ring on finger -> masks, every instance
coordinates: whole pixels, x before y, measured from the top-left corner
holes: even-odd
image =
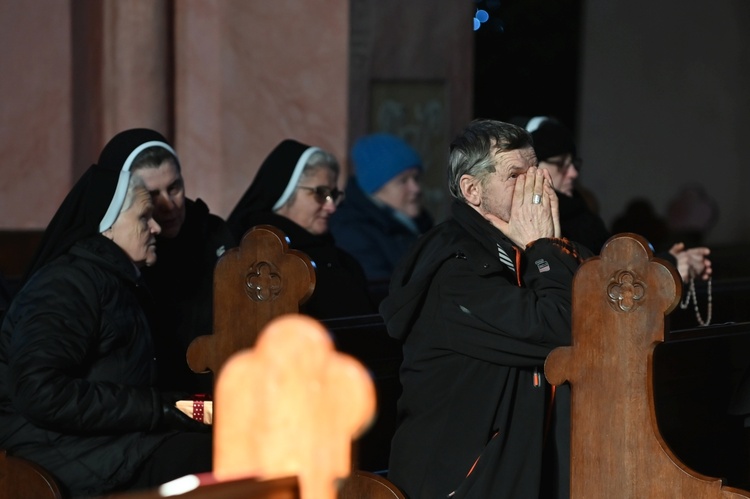
[[[540,204],[542,199],[541,195],[535,193],[532,198],[532,204]]]

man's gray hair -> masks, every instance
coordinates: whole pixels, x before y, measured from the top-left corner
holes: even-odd
[[[494,120],[481,119],[472,121],[453,141],[450,146],[448,176],[448,185],[452,196],[457,199],[465,201],[460,186],[460,180],[463,175],[468,175],[478,178],[482,183],[486,180],[487,176],[495,171],[496,153],[532,147],[533,143],[531,135],[523,128],[512,124]]]

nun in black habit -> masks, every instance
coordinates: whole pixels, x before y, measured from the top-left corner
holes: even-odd
[[[301,308],[301,312],[319,319],[325,319],[370,314],[378,312],[368,294],[366,278],[360,265],[352,256],[337,247],[328,229],[328,221],[344,194],[337,188],[339,169],[338,162],[331,154],[319,148],[306,145],[290,139],[281,142],[265,159],[254,180],[229,216],[227,222],[238,241],[254,226],[264,224],[275,226],[284,232],[288,239],[290,247],[306,253],[314,263],[316,275],[315,292]]]
[[[47,228],[22,288],[13,299],[0,329],[0,448],[43,466],[60,482],[67,496],[92,496],[113,491],[152,487],[178,477],[211,470],[211,428],[182,414],[173,404],[180,394],[162,393],[155,388],[155,358],[144,306],[150,298],[141,283],[139,267],[155,262],[154,242],[160,228],[152,218],[153,204],[139,177],[130,175],[130,164],[141,149],[160,142],[160,136],[147,130],[128,131],[115,136],[102,151],[98,163],[91,166],[70,191]]]

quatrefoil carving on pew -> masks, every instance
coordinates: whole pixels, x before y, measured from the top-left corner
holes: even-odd
[[[645,287],[636,274],[630,271],[621,270],[610,279],[610,283],[607,288],[607,292],[610,304],[613,308],[618,309],[624,312],[633,312],[640,304],[645,295]]]
[[[273,265],[268,262],[260,262],[251,266],[245,280],[246,286],[246,292],[250,298],[256,301],[267,301],[275,299],[282,292],[282,280],[279,271]]]

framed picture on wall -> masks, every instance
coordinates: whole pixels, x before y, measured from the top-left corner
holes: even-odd
[[[448,208],[445,170],[448,150],[447,132],[448,128],[447,90],[445,80],[376,80],[371,83],[370,116],[369,128],[371,132],[385,132],[401,137],[418,151],[423,161],[424,171],[422,181],[424,204],[436,221],[442,220],[447,213]]]

